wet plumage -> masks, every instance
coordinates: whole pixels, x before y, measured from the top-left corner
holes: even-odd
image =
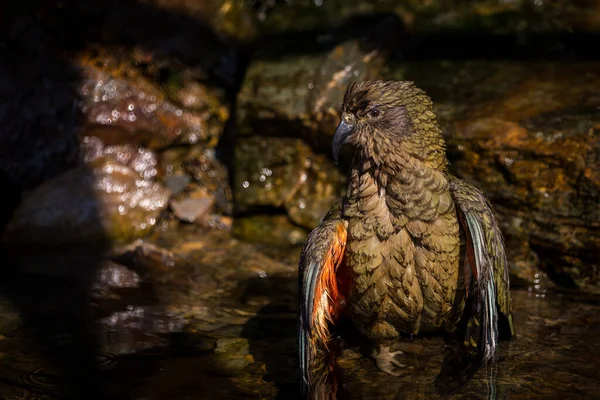
[[[498,312],[506,317],[512,334],[508,272],[503,238],[489,203],[478,187],[454,177],[448,172],[445,145],[429,97],[410,82],[376,82],[360,82],[349,87],[342,108],[342,119],[333,140],[333,151],[336,162],[340,147],[345,144],[352,146],[354,152],[348,175],[346,196],[329,213],[307,239],[300,262],[300,356],[303,379],[308,384],[311,379],[311,364],[319,350],[327,349],[330,326],[344,310],[363,334],[381,345],[378,367],[394,375],[394,354],[382,350],[384,345],[394,339],[424,332],[453,332],[461,321],[465,321],[463,349],[482,362],[493,356],[498,342]]]

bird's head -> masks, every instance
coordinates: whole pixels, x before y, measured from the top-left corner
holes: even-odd
[[[349,144],[379,164],[385,160],[387,154],[402,151],[407,155],[430,161],[433,167],[445,165],[445,145],[433,111],[433,103],[424,91],[414,86],[413,82],[403,81],[363,81],[349,86],[344,97],[341,120],[336,130],[333,140],[333,155],[336,165],[342,145]]]

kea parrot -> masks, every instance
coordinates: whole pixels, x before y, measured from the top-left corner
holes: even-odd
[[[379,369],[392,375],[398,375],[401,367],[401,351],[391,352],[390,344],[396,339],[411,337],[420,333],[460,333],[459,345],[476,369],[494,357],[498,345],[500,317],[510,337],[514,336],[506,252],[503,237],[489,202],[480,188],[449,174],[445,143],[435,116],[432,101],[424,91],[407,81],[364,81],[349,85],[344,97],[340,121],[333,138],[333,158],[337,165],[341,146],[348,145],[353,149],[348,168],[346,195],[335,204],[308,237],[300,257],[299,274],[300,311],[299,322],[299,358],[303,389],[314,383],[316,370],[323,369],[316,354],[329,354],[330,330],[342,314],[349,317],[355,327],[375,344],[373,356]]]

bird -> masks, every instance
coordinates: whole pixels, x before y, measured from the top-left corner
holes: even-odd
[[[430,97],[411,81],[356,81],[349,85],[343,99],[341,118],[332,140],[333,161],[339,165],[340,148],[347,146],[351,149],[347,169],[347,185],[345,195],[334,204],[318,225],[308,236],[301,253],[299,267],[299,315],[298,332],[299,366],[303,391],[318,381],[324,367],[318,360],[328,354],[332,328],[345,314],[360,333],[374,343],[372,355],[379,369],[397,377],[402,371],[401,352],[391,350],[394,341],[427,333],[455,333],[460,337],[459,348],[473,366],[471,374],[484,363],[495,358],[498,346],[500,318],[507,328],[509,338],[515,334],[512,316],[509,277],[504,239],[492,207],[482,190],[475,185],[450,174],[445,142]]]

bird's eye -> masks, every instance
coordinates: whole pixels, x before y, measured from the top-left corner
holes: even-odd
[[[368,116],[372,118],[376,118],[380,115],[380,111],[378,109],[374,108],[375,109],[371,109],[368,113]]]

